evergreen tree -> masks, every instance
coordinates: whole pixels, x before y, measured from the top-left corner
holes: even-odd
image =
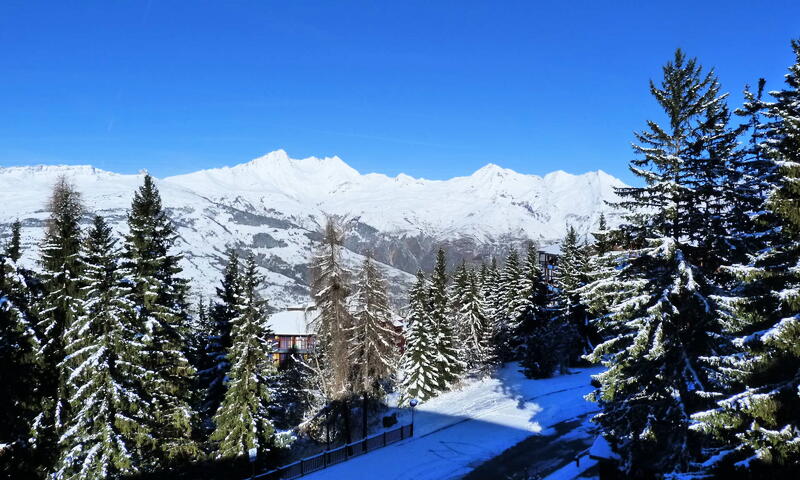
[[[485,307],[478,277],[475,271],[464,269],[456,278],[453,297],[458,309],[455,313],[456,323],[458,327],[458,337],[460,345],[461,357],[467,368],[474,370],[483,370],[493,363],[494,357],[491,341],[492,332],[490,323],[485,311]]]
[[[65,426],[65,432],[59,440],[60,452],[53,479],[105,479],[138,472],[141,462],[139,445],[151,442],[151,436],[143,420],[149,407],[147,400],[140,395],[140,380],[152,374],[143,368],[145,354],[140,332],[136,330],[134,305],[130,298],[130,287],[118,265],[118,250],[110,228],[98,215],[87,236],[80,258],[83,274],[80,280],[82,297],[75,319],[65,331],[65,348],[67,355],[61,365],[67,373],[66,388],[71,414]]]
[[[570,325],[563,319],[554,315],[550,305],[550,293],[538,261],[538,253],[533,245],[529,245],[524,266],[521,275],[519,297],[515,314],[518,320],[514,333],[516,349],[516,355],[519,359],[525,375],[530,378],[545,378],[551,376],[557,366],[566,366],[570,346],[575,343],[575,331],[569,329]]]
[[[21,222],[17,220],[11,224],[11,236],[7,243],[4,256],[8,258],[13,262],[18,262],[21,257],[22,250],[21,249]]]
[[[454,325],[457,333],[460,334],[462,327],[458,322],[459,321],[458,314],[462,307],[461,300],[464,292],[468,289],[470,273],[465,260],[462,259],[462,261],[452,274],[452,282],[449,293],[451,313],[450,314],[455,318]]]
[[[386,290],[386,282],[371,255],[367,252],[355,285],[353,321],[353,335],[350,356],[356,368],[354,383],[354,391],[362,395],[362,419],[363,437],[367,436],[369,398],[381,397],[384,393],[383,384],[389,380],[397,366],[397,355],[398,335],[392,322],[392,315]]]
[[[228,355],[231,366],[228,375],[227,390],[222,403],[214,418],[216,428],[210,439],[218,443],[217,457],[222,458],[245,457],[250,449],[255,448],[262,459],[275,448],[282,448],[288,445],[287,437],[276,432],[269,413],[273,397],[272,386],[277,373],[272,357],[274,348],[273,333],[268,324],[266,303],[259,296],[257,291],[262,279],[257,270],[252,254],[247,260],[239,279],[241,290],[237,304],[237,315],[234,319],[231,335],[232,345]]]
[[[306,414],[312,407],[314,398],[312,390],[313,386],[309,380],[312,372],[302,359],[300,354],[293,347],[287,355],[286,360],[280,365],[277,379],[274,388],[274,400],[271,411],[273,422],[276,428],[284,430],[294,428],[302,423]]]
[[[62,363],[65,357],[64,342],[64,332],[73,322],[79,300],[79,279],[81,272],[79,253],[81,238],[80,220],[83,213],[83,207],[80,194],[65,177],[60,177],[54,186],[48,206],[50,217],[47,223],[40,261],[43,270],[42,277],[46,294],[39,303],[37,323],[35,329],[40,340],[40,353],[44,366],[41,382],[43,401],[41,411],[34,423],[35,444],[44,457],[50,457],[43,460],[49,467],[55,459],[57,439],[63,432],[65,422],[69,418],[65,388],[68,374]]]
[[[485,310],[491,329],[491,340],[493,352],[497,350],[497,344],[495,340],[499,337],[500,326],[496,321],[499,315],[502,304],[499,291],[499,273],[496,258],[493,257],[491,262],[488,267],[485,263],[482,267],[480,277],[480,286],[481,292],[484,302]]]
[[[423,273],[419,270],[415,285],[409,290],[409,298],[408,313],[406,317],[405,346],[402,362],[402,368],[404,375],[402,386],[404,400],[415,398],[424,401],[435,396],[443,383],[435,356],[435,339],[436,331],[427,307],[428,295],[428,285]]]
[[[212,333],[208,342],[207,360],[211,363],[206,370],[200,371],[201,381],[206,391],[206,399],[202,409],[206,417],[213,416],[219,407],[225,394],[224,380],[230,367],[227,354],[231,346],[231,335],[232,321],[238,316],[237,307],[242,288],[239,284],[239,259],[235,250],[231,248],[227,253],[227,260],[220,286],[216,288],[217,302],[210,306],[208,315],[212,325]]]
[[[776,98],[774,103],[762,104],[771,121],[763,126],[764,139],[757,148],[764,156],[757,159],[765,164],[758,169],[762,176],[755,181],[772,185],[756,219],[761,223],[759,229],[768,246],[754,252],[751,262],[730,268],[744,283],[737,296],[726,297],[727,315],[725,319],[726,332],[733,337],[733,351],[726,355],[713,356],[709,359],[720,379],[721,391],[716,393],[717,401],[715,408],[696,414],[694,428],[714,435],[722,444],[722,452],[715,459],[726,456],[729,464],[764,472],[765,477],[777,478],[800,470],[800,375],[800,231],[800,41],[792,41],[796,62],[790,69],[784,90],[770,93]]]
[[[431,277],[428,294],[428,313],[433,329],[433,351],[429,354],[434,355],[440,383],[438,387],[440,391],[444,391],[455,381],[462,372],[465,366],[459,358],[459,353],[455,343],[455,332],[449,315],[448,282],[445,253],[444,249],[439,248],[435,265]]]
[[[143,340],[147,361],[144,368],[153,373],[143,383],[144,395],[150,399],[149,426],[155,439],[152,451],[148,458],[153,464],[166,467],[177,462],[189,460],[197,456],[198,448],[192,437],[194,413],[192,407],[192,390],[195,380],[195,370],[187,359],[188,307],[186,299],[187,283],[178,276],[182,270],[179,264],[182,256],[171,253],[177,238],[176,230],[162,206],[160,195],[151,176],[146,175],[143,184],[135,194],[128,218],[129,233],[125,238],[123,264],[129,271],[132,282],[132,297],[137,313],[137,321],[144,329]]]
[[[572,333],[571,337],[574,341],[568,346],[569,362],[573,364],[580,360],[583,355],[590,353],[593,349],[594,336],[590,324],[587,308],[580,297],[579,290],[589,282],[589,260],[584,249],[578,242],[577,233],[571,225],[561,245],[561,254],[559,258],[555,281],[556,288],[554,298],[555,307],[560,320],[568,331]]]
[[[598,255],[603,255],[612,249],[608,241],[608,227],[605,215],[601,212],[598,222],[598,226],[597,231],[591,234],[595,237],[594,248],[594,253]]]
[[[40,412],[41,398],[36,379],[42,375],[38,354],[40,344],[32,326],[30,307],[30,294],[25,279],[10,256],[0,255],[0,383],[3,387],[3,394],[0,398],[0,468],[0,478],[35,478],[38,461],[34,458],[30,443],[30,426],[34,418]]]
[[[648,122],[649,130],[636,134],[639,144],[633,147],[642,157],[631,162],[631,171],[645,181],[645,186],[617,189],[624,207],[630,211],[623,229],[630,251],[606,255],[605,272],[582,290],[596,309],[603,308],[609,311],[596,322],[605,339],[588,357],[592,361],[602,361],[609,369],[596,377],[600,386],[590,397],[600,403],[603,412],[594,418],[622,456],[624,471],[628,474],[647,472],[652,473],[686,469],[697,447],[689,433],[690,415],[707,404],[697,392],[706,390],[707,379],[697,360],[717,348],[717,308],[709,294],[715,290],[703,274],[718,259],[717,252],[706,252],[708,230],[702,224],[714,213],[716,198],[699,186],[719,179],[701,178],[700,171],[716,155],[715,132],[719,134],[718,125],[712,123],[723,117],[722,96],[713,73],[704,74],[694,59],[687,60],[679,49],[673,60],[664,67],[664,79],[659,87],[651,81],[651,91],[670,121],[667,129],[652,121]],[[699,268],[693,261],[700,262],[705,268]]]
[[[512,249],[506,259],[504,267],[498,276],[497,288],[495,294],[493,314],[494,334],[493,340],[498,357],[503,362],[513,360],[519,346],[515,332],[518,328],[519,318],[519,309],[521,305],[521,277],[518,252]]]

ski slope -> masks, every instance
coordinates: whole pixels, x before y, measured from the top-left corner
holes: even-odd
[[[597,407],[582,397],[592,390],[590,376],[601,372],[603,367],[597,367],[575,370],[573,374],[542,380],[528,380],[520,373],[518,364],[510,364],[498,372],[494,377],[468,383],[462,389],[444,394],[418,407],[415,413],[415,437],[389,446],[305,477],[313,480],[334,479],[377,478],[388,480],[417,480],[452,479],[461,477],[483,462],[502,453],[506,449],[533,435],[549,435],[554,424],[595,411]]]

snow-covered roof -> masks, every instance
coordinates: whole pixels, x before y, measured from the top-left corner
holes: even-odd
[[[307,311],[297,310],[287,310],[272,314],[269,319],[269,323],[271,327],[276,335],[307,335],[315,333],[307,325],[313,319],[314,311],[312,310]]]

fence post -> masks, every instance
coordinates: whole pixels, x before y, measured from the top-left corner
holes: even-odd
[[[386,436],[386,431],[384,431],[383,434],[383,446],[385,447],[387,445]]]
[[[304,460],[301,460],[300,463],[301,476],[305,474],[304,469]]]

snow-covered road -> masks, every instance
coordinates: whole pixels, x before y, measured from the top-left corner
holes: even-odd
[[[384,448],[308,476],[312,480],[375,478],[390,480],[405,480],[450,479],[462,476],[481,463],[497,455],[533,434],[548,434],[551,425],[586,414],[597,408],[582,397],[591,391],[590,375],[602,372],[602,367],[575,370],[573,374],[542,380],[528,380],[520,373],[515,363],[499,371],[495,377],[469,383],[459,390],[444,394],[418,407],[416,415],[414,438]]]

